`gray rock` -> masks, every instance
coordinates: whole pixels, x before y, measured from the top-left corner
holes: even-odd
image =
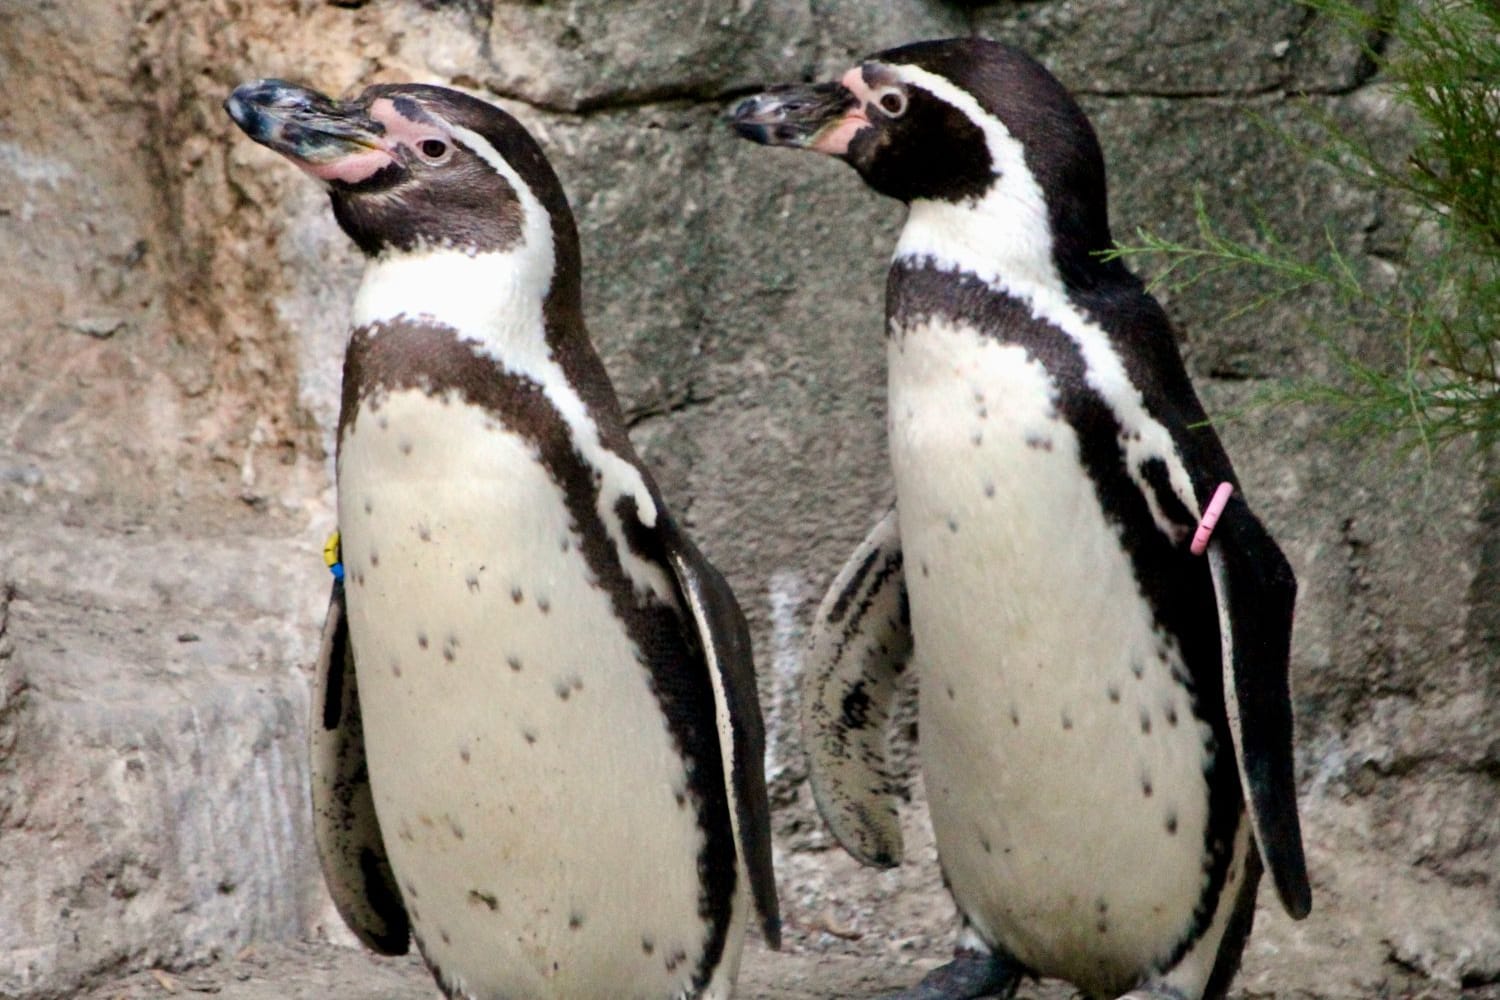
[[[1025,48],[1043,61],[1070,87],[1083,92],[1121,96],[1232,97],[1284,91],[1347,91],[1369,77],[1371,69],[1361,45],[1378,40],[1351,37],[1310,8],[1293,3],[1240,0],[1217,4],[1174,3],[1170,0],[1103,4],[1072,0],[1049,3],[1009,3],[978,7],[972,16],[975,32]],[[1362,0],[1359,6],[1374,11],[1374,0]]]
[[[489,70],[479,79],[494,92],[550,108],[574,110],[679,97],[706,97],[800,69],[809,59],[810,6],[805,0],[696,0],[666,5],[645,0],[571,0],[565,3],[496,3],[490,11]]]
[[[310,545],[289,558],[285,541],[239,544],[146,536],[123,539],[63,532],[13,520],[14,535],[0,542],[0,560],[13,580],[0,597],[0,837],[0,925],[9,928],[0,958],[0,994],[67,995],[100,967],[123,963],[177,966],[237,951],[251,940],[299,935],[309,926],[318,905],[316,863],[311,854],[305,744],[308,691],[303,673],[286,665],[306,658],[312,623],[300,576],[279,567],[314,561]]]
[[[961,2],[947,3],[924,0],[888,0],[880,3],[813,3],[818,57],[814,72],[821,78],[835,78],[868,55],[917,40],[972,35],[972,15]],[[784,81],[796,78],[784,72],[774,79]]]

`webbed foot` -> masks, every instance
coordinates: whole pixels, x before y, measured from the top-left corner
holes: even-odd
[[[1007,1000],[1013,996],[1024,971],[1012,961],[1001,956],[985,952],[960,948],[952,961],[932,971],[913,987],[884,997],[879,1000],[978,1000],[982,998],[997,998]]]

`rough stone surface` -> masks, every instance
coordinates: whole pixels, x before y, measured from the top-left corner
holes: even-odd
[[[1347,91],[1367,79],[1373,66],[1363,54],[1364,45],[1381,45],[1380,36],[1352,37],[1330,25],[1306,5],[1236,0],[1218,4],[1131,3],[1127,0],[1063,0],[1059,2],[1001,3],[980,6],[972,25],[980,33],[1017,44],[1043,59],[1077,91],[1104,95],[1196,98],[1294,92]],[[1376,10],[1374,2],[1361,2],[1360,8]]]
[[[575,110],[671,97],[712,97],[807,62],[813,13],[808,3],[797,0],[691,0],[666,6],[647,0],[576,0],[559,4],[495,3],[489,12],[489,70],[479,81],[494,92],[558,110]]]
[[[0,557],[12,582],[5,590],[0,655],[0,878],[5,946],[0,952],[0,995],[61,992],[92,977],[103,964],[187,964],[258,939],[296,936],[315,924],[321,906],[307,804],[305,626],[318,609],[307,597],[315,584],[313,546],[291,540],[165,536],[157,529],[110,536],[88,527],[8,517]]]
[[[1351,40],[1294,3],[1073,0],[967,4],[922,0],[702,0],[689,4],[403,0],[103,0],[81,5],[0,0],[0,65],[8,106],[0,126],[0,574],[0,996],[118,998],[212,991],[236,999],[435,996],[421,969],[298,938],[348,943],[323,895],[309,844],[304,750],[307,676],[327,584],[316,550],[333,521],[327,469],[346,309],[361,266],[312,183],[236,133],[218,105],[245,78],[282,75],[340,93],[377,81],[420,79],[488,90],[537,132],[567,186],[583,236],[588,317],[644,451],[674,508],[735,586],[752,620],[771,737],[770,768],[788,953],[750,952],[740,995],[756,998],[863,997],[914,979],[950,946],[953,910],[939,883],[920,781],[913,773],[904,810],[908,863],[891,873],[862,870],[833,844],[811,806],[795,725],[803,631],[825,585],[891,498],[884,443],[883,274],[902,211],[866,191],[843,165],[734,141],[717,120],[732,97],[762,83],[835,74],[863,53],[919,38],[978,31],[1030,47],[1082,94],[1110,159],[1115,230],[1191,234],[1194,190],[1236,234],[1265,223],[1292,246],[1317,247],[1328,237],[1378,263],[1406,222],[1378,198],[1295,156],[1273,130],[1308,136],[1315,113],[1375,129],[1398,158],[1409,131]],[[1327,412],[1251,405],[1270,380],[1333,371],[1318,336],[1339,323],[1338,305],[1314,293],[1229,321],[1222,311],[1266,290],[1236,275],[1169,297],[1192,371],[1254,502],[1281,540],[1303,584],[1294,661],[1303,809],[1315,895],[1314,915],[1300,925],[1263,906],[1236,997],[1496,997],[1500,973],[1500,465],[1482,450],[1401,462],[1368,442],[1335,439]],[[1376,358],[1398,349],[1390,331],[1371,322],[1357,350]],[[900,759],[914,762],[909,715],[895,728]],[[1052,985],[1022,989],[1033,1000],[1069,995]]]

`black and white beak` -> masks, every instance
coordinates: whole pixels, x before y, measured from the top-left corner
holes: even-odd
[[[308,88],[274,78],[243,83],[226,100],[224,106],[231,118],[250,138],[287,158],[312,175],[326,181],[361,181],[395,160],[394,144],[386,135],[386,126],[373,118],[362,101],[341,102]]]
[[[828,82],[819,84],[778,86],[743,100],[726,116],[729,124],[740,137],[762,144],[812,150],[836,156],[844,155],[854,134],[870,125],[864,110],[864,102],[843,82]]]

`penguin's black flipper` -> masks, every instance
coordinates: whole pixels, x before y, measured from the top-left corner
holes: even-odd
[[[765,939],[772,948],[779,948],[781,925],[773,865],[769,802],[764,773],[765,731],[758,697],[750,636],[744,616],[727,582],[689,539],[663,511],[661,518],[666,556],[693,621],[713,685],[720,745],[731,801],[731,818],[749,875],[750,885]]]
[[[311,726],[311,784],[315,840],[325,879],[337,909],[348,926],[366,946],[380,954],[397,955],[407,953],[411,927],[388,858],[374,808],[365,753],[354,657],[348,634],[343,582],[334,582],[318,657]]]
[[[894,507],[869,533],[831,585],[815,617],[802,686],[802,731],[814,796],[822,817],[845,849],[861,863],[886,868],[900,864],[903,846],[887,755],[886,731],[899,681],[913,649],[897,514]]]
[[[1287,913],[1298,920],[1310,912],[1311,898],[1298,818],[1292,746],[1293,720],[1288,674],[1296,581],[1286,558],[1239,495],[1231,498],[1218,522],[1207,551],[1217,599],[1223,653],[1225,706],[1249,813],[1260,852]]]

